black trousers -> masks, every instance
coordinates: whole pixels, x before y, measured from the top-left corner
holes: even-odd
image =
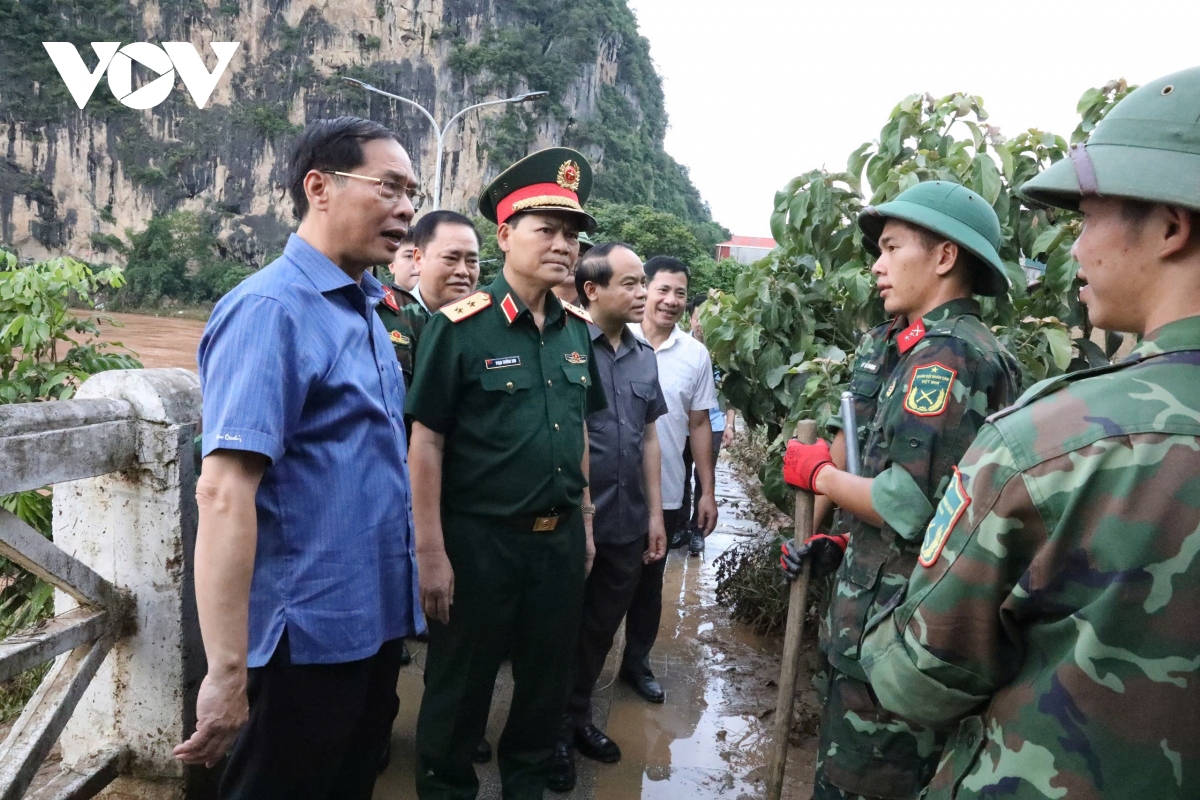
[[[685,441],[685,445],[683,454],[685,475],[684,494],[682,507],[690,509],[690,520],[687,527],[689,531],[698,530],[698,510],[702,496],[699,468],[695,467],[691,448],[690,436]],[[716,464],[722,445],[724,431],[712,431],[712,445],[713,463]]]
[[[262,667],[248,670],[249,719],[234,745],[218,791],[221,800],[370,800],[381,759],[390,739],[392,722],[398,709],[397,685],[403,639],[387,640],[375,655],[358,661],[334,664],[292,665],[286,630],[269,663]]]
[[[663,578],[667,559],[665,558],[642,566],[638,584],[634,592],[626,617],[626,641],[621,670],[634,675],[653,675],[648,658],[655,642],[661,618]],[[679,509],[663,510],[664,522],[668,541],[672,534],[686,523],[689,509],[685,506]]]
[[[597,544],[592,570],[586,581],[574,684],[567,706],[567,713],[574,728],[581,728],[592,723],[592,694],[621,621],[629,610],[643,574],[643,555],[648,546],[648,537],[644,536],[632,542],[624,544]]]

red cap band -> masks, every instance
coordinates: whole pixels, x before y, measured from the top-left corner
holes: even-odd
[[[531,208],[558,207],[569,210],[582,211],[577,194],[555,183],[539,183],[524,187],[507,196],[496,204],[497,223],[502,224],[514,214]]]

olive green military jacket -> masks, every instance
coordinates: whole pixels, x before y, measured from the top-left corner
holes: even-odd
[[[442,507],[461,513],[505,517],[568,509],[581,503],[585,481],[582,468],[585,416],[607,405],[592,350],[585,311],[561,303],[551,292],[546,295],[544,328],[539,332],[530,311],[510,289],[502,273],[491,286],[434,313],[422,332],[413,383],[406,402],[406,413],[444,438]]]
[[[414,358],[419,338],[430,316],[413,294],[390,283],[384,283],[384,300],[376,306],[377,312],[389,334],[407,387],[411,386],[413,374]]]
[[[863,477],[873,478],[872,503],[885,522],[880,529],[845,513],[841,516],[850,535],[822,632],[822,646],[834,668],[861,680],[866,678],[857,661],[866,622],[902,590],[917,562],[921,536],[950,480],[954,467],[990,414],[1012,403],[1019,389],[1019,365],[981,322],[976,301],[965,298],[945,303],[905,329],[894,322],[875,328],[860,341],[850,388],[855,397]]]
[[[935,798],[1200,798],[1200,429],[1200,316],[1162,326],[1119,364],[1044,381],[1027,392],[1015,407],[993,417],[964,457],[923,538],[920,564],[893,613],[875,620],[861,659],[882,705],[908,718],[945,727],[961,721],[928,793]]]

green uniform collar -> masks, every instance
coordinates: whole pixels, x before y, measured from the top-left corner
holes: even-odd
[[[1142,342],[1132,351],[1125,361],[1138,360],[1149,356],[1178,351],[1200,349],[1200,316],[1192,316],[1168,323],[1146,335]]]
[[[931,329],[936,325],[954,317],[967,316],[981,316],[981,310],[978,302],[968,297],[954,299],[935,308],[923,315],[922,320],[927,329]]]
[[[532,321],[532,313],[507,282],[502,270],[486,290],[493,296],[497,310],[510,326],[527,313]],[[545,301],[544,310],[545,323],[547,326],[557,323],[560,327],[566,324],[566,316],[561,302],[552,291],[548,291]]]

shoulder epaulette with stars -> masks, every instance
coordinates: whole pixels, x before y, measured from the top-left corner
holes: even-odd
[[[565,301],[561,301],[563,308],[568,312],[588,323],[593,323],[593,320],[589,312],[582,308],[574,305]]]
[[[478,291],[461,300],[441,308],[440,312],[446,315],[451,321],[456,323],[478,313],[492,304],[491,295],[484,291]]]

